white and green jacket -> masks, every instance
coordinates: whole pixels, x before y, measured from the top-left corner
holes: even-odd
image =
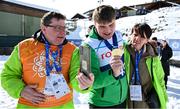
[[[96,28],[93,28],[89,35],[89,37],[84,41],[83,46],[87,46],[91,48],[91,71],[95,76],[95,80],[91,91],[90,92],[90,96],[89,103],[94,105],[103,107],[112,106],[120,104],[126,100],[127,96],[127,80],[125,75],[118,78],[114,78],[112,70],[109,64],[109,62],[111,58],[111,51],[106,45],[104,41],[97,33],[95,29]],[[123,41],[121,33],[116,31],[115,34],[116,39],[117,37],[118,46],[122,46],[123,45]],[[107,40],[111,45],[113,45],[112,41],[113,39],[112,38]]]

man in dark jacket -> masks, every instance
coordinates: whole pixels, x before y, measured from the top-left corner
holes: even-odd
[[[155,41],[154,47],[155,46],[159,57],[160,55],[161,57],[162,45],[158,40],[157,37],[152,37],[152,40]]]
[[[168,77],[170,74],[170,73],[169,59],[172,57],[173,53],[171,48],[168,44],[166,40],[162,40],[162,50],[161,54],[162,58],[161,56],[161,61],[164,71],[165,75],[164,78],[166,87],[167,89],[167,85]]]

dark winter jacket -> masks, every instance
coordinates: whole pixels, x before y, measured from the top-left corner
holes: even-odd
[[[172,56],[173,54],[171,47],[167,44],[165,48],[162,49],[161,55],[162,57],[161,56],[161,61],[165,74],[165,76],[169,76],[170,75],[170,71],[169,60]]]

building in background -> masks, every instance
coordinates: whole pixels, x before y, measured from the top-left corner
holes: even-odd
[[[180,0],[152,0],[152,2],[141,4],[126,6],[119,7],[115,9],[117,13],[117,19],[123,17],[133,16],[138,15],[144,15],[152,11],[163,7],[178,6],[180,5]],[[91,19],[93,11],[94,11],[94,9],[90,9],[92,10],[89,10],[83,13],[84,14],[88,16],[89,18],[90,19]]]
[[[11,53],[12,50],[15,45],[22,40],[32,36],[32,35],[40,26],[40,19],[44,14],[45,13],[49,11],[58,11],[56,10],[44,7],[37,6],[35,5],[29,4],[22,2],[10,0],[1,0],[0,3],[0,24],[0,54],[7,54]]]

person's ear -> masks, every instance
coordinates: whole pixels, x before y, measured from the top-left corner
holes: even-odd
[[[42,25],[41,26],[41,30],[44,34],[46,30],[46,26]]]

